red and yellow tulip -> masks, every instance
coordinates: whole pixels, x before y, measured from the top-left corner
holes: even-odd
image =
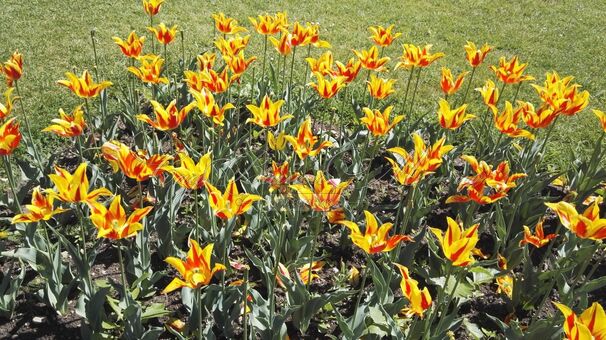
[[[522,110],[518,109],[514,110],[511,103],[508,101],[506,101],[504,110],[500,113],[494,113],[493,118],[495,126],[500,132],[509,136],[513,138],[527,138],[533,141],[535,137],[530,131],[519,128],[518,125],[522,117]]]
[[[377,136],[383,136],[387,134],[394,126],[404,119],[404,115],[396,115],[390,123],[390,116],[394,106],[388,106],[382,113],[378,110],[372,110],[369,108],[363,108],[364,117],[360,119],[360,122],[363,123],[372,135]]]
[[[381,72],[386,70],[385,64],[391,59],[388,57],[384,57],[380,58],[378,49],[376,46],[372,46],[369,50],[360,50],[362,51],[353,50],[354,53],[358,58],[361,63],[361,66],[366,69]]]
[[[12,224],[21,223],[30,223],[49,220],[55,215],[68,210],[61,208],[54,209],[54,201],[55,197],[51,195],[44,195],[39,186],[34,188],[32,195],[31,204],[26,205],[26,212],[13,217]]]
[[[145,152],[141,151],[137,152],[131,151],[129,147],[118,141],[108,141],[103,144],[101,148],[103,158],[109,162],[115,172],[121,170],[124,175],[139,182],[145,181],[151,177],[158,177],[161,181],[163,178],[163,168],[173,157],[169,155],[157,155],[148,156]]]
[[[282,30],[287,28],[288,25],[286,17],[286,13],[276,13],[274,16],[268,14],[262,15],[258,15],[258,18],[250,17],[249,16],[249,20],[255,29],[258,34],[265,35],[274,35],[281,32]]]
[[[491,66],[490,69],[494,72],[498,79],[504,83],[509,84],[516,84],[521,82],[526,81],[534,80],[534,77],[522,74],[524,71],[528,64],[524,64],[520,63],[518,57],[514,56],[508,62],[505,57],[501,57],[499,61],[499,66]]]
[[[142,0],[143,4],[144,10],[150,17],[158,14],[160,10],[161,6],[164,2],[166,0]]]
[[[250,39],[249,35],[242,37],[239,35],[227,38],[220,37],[215,40],[215,45],[220,52],[224,56],[232,56],[236,55],[245,49]]]
[[[373,74],[367,84],[368,91],[373,98],[380,100],[384,99],[389,96],[395,92],[394,85],[397,79],[387,79],[378,77]]]
[[[305,58],[306,63],[307,62],[312,73],[319,73],[324,76],[328,75],[332,73],[331,71],[333,66],[333,56],[331,51],[327,51],[321,55],[317,59],[312,57]]]
[[[399,62],[396,65],[395,69],[402,68],[406,69],[417,68],[422,68],[427,67],[437,60],[445,56],[445,53],[440,52],[433,54],[429,53],[432,46],[430,43],[422,48],[411,44],[404,44],[403,46],[404,50]]]
[[[84,98],[91,98],[96,97],[106,88],[112,85],[112,82],[108,81],[104,81],[98,84],[93,81],[92,77],[89,72],[85,70],[80,78],[74,74],[70,72],[66,72],[65,74],[68,79],[66,80],[59,80],[57,83],[70,89],[73,93],[79,97]]]
[[[521,246],[526,244],[530,244],[536,247],[536,248],[540,248],[546,245],[553,239],[558,235],[554,234],[545,235],[543,228],[544,219],[541,219],[537,224],[535,230],[535,234],[533,234],[528,226],[523,226],[524,230],[524,238],[520,241],[519,245]]]
[[[474,156],[464,155],[460,157],[469,164],[476,175],[468,177],[462,179],[457,189],[459,192],[466,189],[467,195],[454,195],[449,197],[445,203],[452,203],[473,201],[481,205],[493,203],[502,198],[507,196],[510,189],[516,187],[516,181],[527,176],[525,173],[518,173],[510,174],[510,169],[507,161],[502,162],[494,169],[484,161],[478,162]]]
[[[49,197],[57,198],[62,201],[69,203],[79,203],[77,202],[92,203],[102,196],[110,196],[113,194],[106,188],[100,188],[89,192],[89,181],[86,173],[87,163],[81,163],[77,168],[73,174],[62,168],[55,165],[55,173],[48,176],[55,186],[55,190],[47,190]]]
[[[484,86],[480,88],[476,88],[475,90],[481,93],[483,100],[484,104],[490,108],[493,113],[497,112],[498,110],[496,106],[499,100],[499,91],[496,87],[494,82],[490,80],[487,80]]]
[[[245,28],[238,25],[238,21],[234,18],[226,17],[224,13],[220,12],[221,13],[212,14],[212,18],[214,19],[216,29],[223,34],[233,34],[247,31]]]
[[[482,64],[487,54],[492,50],[492,47],[485,43],[479,50],[473,42],[468,41],[464,47],[466,54],[466,58],[469,63],[471,67],[476,67]]]
[[[320,96],[325,99],[329,99],[335,96],[342,88],[346,86],[344,77],[336,76],[330,76],[330,80],[328,80],[320,73],[314,73],[316,78],[317,82],[313,82],[308,84],[310,86],[315,89]]]
[[[148,30],[153,33],[156,39],[162,44],[167,45],[173,41],[176,36],[177,32],[177,24],[169,28],[164,23],[160,23],[157,27],[148,27]]]
[[[568,340],[592,340],[590,339],[600,340],[606,338],[606,314],[603,308],[599,303],[595,302],[579,316],[574,313],[572,309],[565,305],[554,302],[554,305],[561,311],[564,316],[564,332]]]
[[[399,270],[402,277],[400,284],[402,294],[409,300],[409,306],[401,311],[409,317],[416,315],[423,319],[425,311],[431,307],[432,303],[432,299],[427,287],[424,287],[422,291],[418,286],[418,281],[413,279],[410,277],[408,268],[402,265],[395,263]]]
[[[196,59],[197,59],[199,71],[209,70],[212,69],[215,64],[216,58],[216,54],[212,52],[209,51],[197,56]]]
[[[0,155],[5,156],[11,154],[19,146],[22,136],[19,130],[19,124],[16,120],[16,117],[13,117],[0,126]]]
[[[267,133],[267,142],[270,149],[276,151],[282,151],[286,146],[287,142],[286,135],[283,131],[276,135],[275,137],[274,134],[269,131]]]
[[[213,267],[211,264],[211,259],[214,245],[212,243],[207,245],[204,249],[201,249],[198,243],[194,240],[190,238],[189,243],[189,250],[185,261],[175,257],[167,257],[164,261],[175,268],[183,279],[175,278],[163,289],[162,294],[168,293],[180,288],[185,287],[196,289],[209,284],[215,273],[227,269],[223,264],[215,263]]]
[[[441,126],[446,129],[454,130],[459,128],[462,124],[471,119],[475,118],[476,116],[466,113],[466,110],[468,105],[466,104],[461,105],[460,107],[451,109],[450,105],[446,99],[441,98],[439,101],[438,117],[438,121]]]
[[[464,79],[468,72],[463,72],[456,77],[458,78],[455,79],[450,69],[446,68],[447,67],[442,67],[442,75],[440,84],[441,88],[445,95],[451,95],[457,92],[460,88],[463,83]]]
[[[344,190],[352,181],[348,181],[342,182],[338,179],[327,180],[322,171],[318,170],[313,181],[313,187],[303,184],[296,184],[290,185],[290,188],[297,192],[301,200],[308,205],[315,211],[324,212],[328,212],[339,203],[340,198]]]
[[[371,33],[370,39],[378,46],[382,47],[386,47],[391,45],[395,39],[397,39],[403,33],[391,33],[395,25],[391,25],[386,28],[380,26],[372,26],[368,28]]]
[[[362,65],[360,61],[353,58],[350,58],[346,64],[344,64],[339,61],[335,61],[336,69],[332,72],[333,76],[340,77],[344,77],[345,83],[350,83],[355,80],[358,75]]]
[[[562,78],[555,72],[546,74],[546,79],[543,86],[532,84],[540,98],[542,102],[549,106],[554,112],[554,114],[561,114],[571,116],[583,110],[587,107],[589,100],[589,91],[579,91],[581,86],[578,84],[571,84],[571,82],[574,78],[570,76]]]
[[[184,121],[188,114],[197,104],[196,102],[192,102],[183,107],[179,110],[176,105],[176,98],[170,102],[166,108],[160,103],[154,100],[151,101],[156,120],[154,122],[148,115],[142,114],[135,115],[137,119],[146,123],[158,130],[163,131],[171,130],[177,128]]]
[[[307,118],[300,126],[296,138],[295,136],[285,135],[284,137],[291,145],[298,157],[302,160],[310,156],[314,157],[320,153],[322,149],[332,146],[332,142],[328,141],[322,141],[316,146],[318,144],[319,138],[313,134],[311,127],[311,119]]]
[[[136,236],[137,232],[143,229],[143,225],[139,222],[152,210],[152,206],[136,209],[127,217],[125,210],[121,204],[121,196],[117,195],[113,199],[108,208],[103,204],[96,202],[90,203],[91,211],[90,219],[98,231],[97,238],[105,238],[113,240],[119,240]]]
[[[600,210],[599,205],[603,201],[602,197],[598,197],[593,202],[582,214],[579,214],[574,206],[567,202],[563,201],[556,203],[544,203],[550,208],[555,211],[559,218],[562,225],[568,229],[580,238],[596,240],[602,240],[606,238],[606,219],[600,217]]]
[[[601,127],[604,132],[606,132],[606,113],[600,110],[594,109],[593,112],[595,114],[599,121]]]
[[[286,33],[283,32],[279,40],[273,37],[269,37],[269,41],[271,42],[275,49],[280,55],[285,56],[289,55],[292,51],[293,46],[292,46],[291,42],[291,38],[290,34]]]
[[[445,233],[441,230],[437,228],[430,228],[430,230],[436,237],[441,247],[445,257],[451,261],[453,266],[468,266],[474,262],[474,258],[472,257],[473,251],[479,239],[478,236],[478,230],[479,224],[476,224],[466,229],[463,227],[462,223],[458,223],[450,217],[447,217],[447,221],[448,227]]]
[[[208,153],[199,158],[198,164],[194,162],[186,152],[179,152],[180,167],[170,166],[165,166],[163,169],[170,173],[178,184],[182,187],[189,190],[197,190],[203,187],[208,180],[210,176],[212,168],[212,161],[211,153]]]
[[[164,63],[164,59],[159,56],[155,55],[145,55],[138,58],[140,62],[140,66],[136,67],[132,66],[128,67],[128,71],[132,73],[143,82],[153,84],[158,84],[162,83],[167,84],[169,83],[168,78],[164,77],[161,77],[162,67]]]
[[[279,100],[274,102],[270,99],[268,95],[265,95],[260,105],[258,106],[250,104],[246,106],[248,110],[252,113],[253,117],[247,119],[246,123],[252,123],[264,128],[277,126],[281,122],[295,116],[289,115],[280,116],[280,107],[284,104],[284,100]]]
[[[338,222],[346,227],[350,230],[350,238],[352,242],[363,250],[368,254],[374,254],[393,250],[400,242],[413,240],[407,235],[397,235],[389,236],[389,231],[393,228],[393,223],[384,223],[379,227],[376,217],[367,210],[364,211],[366,222],[366,224],[364,233],[361,232],[359,227],[355,222],[343,220]]]
[[[66,114],[63,109],[59,109],[60,118],[56,118],[51,120],[52,124],[41,131],[45,132],[51,132],[56,134],[62,137],[71,138],[76,137],[81,135],[86,125],[84,118],[84,113],[81,106],[79,106],[74,109],[70,115]]]
[[[3,63],[3,64],[0,68],[0,73],[3,73],[5,75],[6,81],[8,87],[12,87],[14,82],[20,79],[23,73],[23,58],[22,54],[17,51],[15,51],[7,61]]]
[[[555,111],[547,105],[541,105],[537,111],[533,104],[529,102],[518,101],[518,106],[517,110],[521,111],[521,114],[525,123],[530,127],[535,129],[548,127],[557,117],[557,112]]]
[[[283,194],[287,193],[288,186],[294,182],[299,176],[298,172],[291,173],[289,167],[289,163],[286,161],[279,165],[274,161],[272,161],[272,172],[271,176],[261,176],[261,180],[262,180],[270,185],[269,191],[272,192],[276,190]]]
[[[206,181],[206,186],[208,193],[208,198],[210,206],[216,216],[222,219],[231,219],[239,215],[243,214],[251,208],[253,203],[257,201],[262,200],[261,196],[243,193],[239,193],[233,177],[228,183],[225,192],[223,194],[215,187]]]
[[[122,40],[121,38],[117,37],[113,37],[114,42],[118,45],[122,52],[126,57],[133,58],[138,58],[141,54],[145,37],[138,37],[134,30],[129,35],[126,40]]]
[[[237,55],[227,56],[224,55],[223,58],[227,66],[232,73],[231,82],[233,82],[240,79],[240,78],[248,68],[252,62],[254,62],[257,58],[253,56],[247,59],[246,59],[244,55],[244,51],[240,51]]]

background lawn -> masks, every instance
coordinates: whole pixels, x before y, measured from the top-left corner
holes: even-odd
[[[336,58],[342,60],[352,56],[351,49],[369,48],[367,26],[395,24],[396,31],[405,33],[385,53],[393,58],[401,55],[401,43],[434,44],[433,52],[442,51],[448,55],[425,73],[418,97],[418,112],[426,112],[436,106],[439,86],[440,66],[448,66],[457,73],[466,67],[463,46],[468,39],[479,44],[486,42],[497,47],[475,78],[474,87],[478,87],[490,74],[486,66],[496,63],[499,56],[519,55],[522,61],[531,63],[526,71],[542,82],[546,71],[555,70],[562,75],[573,75],[592,95],[590,108],[604,108],[606,81],[604,77],[606,30],[603,19],[606,15],[606,8],[600,0],[564,1],[546,0],[498,2],[494,1],[318,1],[314,2],[292,1],[216,1],[167,0],[156,22],[176,23],[185,33],[187,52],[191,57],[212,45],[213,34],[211,13],[222,11],[239,19],[245,26],[250,27],[247,17],[266,12],[287,11],[291,21],[316,21],[321,24],[323,37],[332,43]],[[40,1],[3,0],[0,13],[0,59],[5,60],[16,48],[25,55],[25,74],[20,82],[25,104],[36,131],[46,126],[61,107],[70,110],[79,103],[75,97],[55,83],[67,71],[78,73],[93,67],[93,51],[90,42],[90,30],[96,29],[101,76],[118,84],[125,75],[125,60],[110,37],[117,36],[124,38],[133,29],[142,34],[148,22],[139,0],[120,1],[100,0],[91,1],[73,0]],[[560,122],[555,132],[549,159],[561,165],[568,161],[557,156],[561,148],[587,151],[599,133],[598,123],[589,109],[577,117]],[[47,152],[57,141],[47,133],[37,133],[36,136]],[[257,35],[252,36],[253,53],[261,54],[262,39]],[[525,85],[519,98],[536,101],[530,86]],[[178,43],[168,46],[172,60],[176,60],[181,51]],[[398,72],[398,89],[403,92],[407,74]],[[513,89],[506,96],[513,96]],[[113,94],[120,92],[114,87]],[[145,32],[148,40],[151,33]]]

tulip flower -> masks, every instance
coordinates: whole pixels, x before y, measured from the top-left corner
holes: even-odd
[[[432,45],[428,44],[422,48],[411,44],[404,44],[403,46],[404,50],[403,54],[400,58],[400,62],[397,63],[395,67],[396,69],[401,68],[407,69],[416,68],[422,68],[427,67],[437,60],[445,56],[445,54],[441,52],[433,54],[430,54],[429,50],[431,49]]]
[[[350,83],[355,80],[361,68],[361,62],[358,60],[353,59],[355,58],[350,58],[346,65],[337,60],[335,63],[337,69],[333,71],[332,75],[336,77],[343,77],[345,82],[346,83]]]
[[[599,121],[602,129],[605,133],[606,131],[606,113],[600,110],[594,109],[593,112],[595,114]]]
[[[497,112],[497,108],[496,105],[499,100],[499,91],[496,87],[494,82],[490,80],[487,80],[484,86],[480,88],[476,88],[475,90],[480,92],[482,96],[484,104],[490,108],[493,113]]]
[[[247,30],[245,28],[238,25],[238,21],[234,18],[226,17],[224,13],[220,12],[212,15],[215,23],[215,28],[220,32],[224,34],[233,34],[241,32],[246,32]]]
[[[515,110],[519,110],[525,123],[530,127],[535,129],[548,127],[557,117],[557,112],[555,111],[547,105],[541,105],[536,111],[534,105],[529,102],[518,101],[518,108]]]
[[[265,35],[274,35],[280,32],[287,27],[286,17],[285,13],[278,13],[272,16],[267,14],[258,16],[258,19],[249,16],[249,20],[255,29],[258,34]]]
[[[216,58],[216,54],[212,52],[206,52],[196,57],[198,63],[199,71],[209,70],[212,69],[215,64]]]
[[[595,302],[579,316],[578,316],[568,307],[562,304],[554,302],[553,304],[559,309],[564,316],[564,332],[568,340],[586,340],[595,339],[597,340],[606,338],[606,314],[603,308],[599,303]]]
[[[136,236],[137,232],[143,229],[143,225],[139,222],[152,210],[152,206],[136,209],[128,216],[121,204],[121,196],[117,195],[113,199],[108,209],[103,204],[96,202],[90,203],[91,211],[90,219],[98,231],[97,238],[104,238],[114,240],[119,240]]]
[[[208,193],[209,204],[215,215],[220,218],[226,220],[231,219],[239,215],[243,214],[251,208],[253,203],[257,201],[262,200],[261,196],[251,194],[239,193],[233,177],[228,183],[225,193],[222,194],[216,187],[207,182],[205,183]]]
[[[523,173],[510,174],[510,169],[507,161],[501,162],[494,171],[485,161],[478,162],[476,157],[465,155],[460,157],[467,162],[477,175],[468,177],[462,179],[457,189],[459,192],[463,190],[467,190],[467,195],[455,195],[448,198],[445,203],[467,202],[473,201],[481,205],[493,203],[502,198],[507,196],[507,194],[511,188],[516,187],[516,181],[527,176]]]
[[[128,71],[132,73],[143,82],[146,83],[157,84],[162,83],[167,84],[169,83],[168,78],[160,76],[162,71],[162,67],[165,60],[159,56],[155,55],[145,55],[138,58],[141,64],[138,68],[133,66],[128,67]]]
[[[336,76],[338,77],[332,77],[328,80],[320,73],[314,73],[317,79],[317,83],[312,82],[307,85],[312,86],[320,96],[325,99],[329,99],[335,96],[342,88],[346,86],[344,77]]]
[[[384,47],[390,46],[396,38],[398,38],[403,33],[396,33],[392,34],[392,30],[394,27],[394,25],[391,25],[386,28],[382,26],[373,26],[369,27],[369,30],[372,34],[370,38],[377,46]]]
[[[60,118],[56,118],[51,120],[53,124],[42,130],[44,132],[51,132],[56,134],[62,137],[69,138],[80,136],[86,126],[84,119],[84,113],[82,109],[82,106],[78,106],[72,111],[71,115],[66,114],[63,109],[59,109]]]
[[[219,73],[213,70],[205,70],[200,73],[202,86],[208,89],[212,92],[216,94],[225,92],[229,87],[231,83],[230,77],[228,76],[227,69],[223,69],[223,71]]]
[[[244,52],[240,51],[237,55],[229,56],[222,56],[227,66],[233,74],[231,78],[231,82],[239,79],[244,73],[248,68],[252,62],[254,62],[257,58],[253,56],[248,59],[244,58]]]
[[[494,113],[493,115],[495,127],[502,133],[507,135],[513,138],[527,138],[533,141],[535,137],[530,131],[519,128],[518,125],[519,122],[522,117],[522,110],[514,110],[511,103],[508,101],[506,101],[504,110],[500,113]]]
[[[276,136],[268,130],[267,135],[267,142],[270,149],[276,151],[282,151],[286,146],[287,141],[285,137],[286,135],[283,131],[281,132]]]
[[[207,245],[204,249],[201,249],[198,243],[194,240],[190,238],[189,243],[189,250],[185,261],[175,257],[167,257],[165,261],[177,270],[183,279],[175,278],[168,284],[162,292],[162,294],[168,293],[180,288],[185,287],[196,289],[209,284],[215,273],[227,269],[223,264],[216,263],[211,267],[211,258],[214,245],[212,243]]]
[[[413,240],[407,235],[397,235],[389,236],[389,233],[394,223],[384,223],[379,227],[376,217],[370,212],[365,210],[364,212],[366,221],[365,232],[361,232],[359,227],[355,222],[343,220],[338,222],[346,227],[351,231],[350,236],[351,241],[363,250],[368,254],[374,254],[382,252],[387,252],[393,250],[400,242]]]
[[[585,109],[588,104],[589,96],[588,91],[579,91],[580,85],[578,84],[571,84],[571,82],[574,78],[570,76],[562,78],[555,72],[546,74],[546,79],[543,86],[532,84],[540,98],[543,102],[551,107],[555,114],[563,114],[569,116],[571,116]]]
[[[537,224],[535,230],[535,234],[532,234],[528,226],[523,226],[524,230],[524,239],[520,240],[519,245],[522,246],[526,244],[530,244],[536,247],[536,248],[540,248],[546,245],[553,239],[558,235],[554,234],[545,235],[543,228],[544,219],[541,219]]]
[[[376,99],[380,100],[384,99],[395,92],[393,86],[397,79],[388,79],[377,77],[373,74],[370,79],[367,83],[367,88],[371,96]]]
[[[490,68],[495,74],[499,80],[507,84],[516,84],[525,81],[534,80],[534,77],[526,75],[523,75],[523,73],[528,64],[520,64],[517,56],[513,56],[511,60],[507,61],[505,57],[501,57],[499,61],[499,67],[491,66]]]
[[[391,59],[388,57],[384,57],[380,58],[378,49],[376,46],[372,46],[369,50],[360,50],[362,51],[353,50],[354,54],[358,57],[362,67],[369,70],[373,70],[379,72],[385,71],[386,69],[385,64]]]
[[[4,73],[6,81],[8,87],[13,87],[13,83],[21,78],[23,71],[23,58],[22,54],[17,51],[15,51],[7,61],[3,63],[3,64],[0,68],[0,73]]]
[[[299,22],[294,22],[292,30],[288,35],[290,40],[290,44],[292,47],[303,46],[310,44],[312,38],[311,36],[313,32],[311,31],[310,26],[312,24],[308,23],[305,27]]]
[[[443,128],[447,129],[454,130],[458,128],[465,122],[476,117],[471,114],[467,114],[466,111],[468,105],[464,104],[457,108],[451,109],[450,105],[446,99],[441,98],[439,101],[438,119],[439,123]]]
[[[404,115],[396,115],[390,123],[390,116],[393,106],[388,106],[382,114],[379,110],[372,110],[368,108],[363,108],[364,115],[366,116],[360,119],[361,123],[365,124],[366,128],[375,136],[383,136],[387,134],[394,126],[404,119]]]
[[[442,230],[435,228],[430,228],[430,231],[435,235],[439,242],[445,257],[451,261],[453,266],[467,266],[473,263],[472,251],[475,247],[479,239],[478,236],[478,230],[479,224],[476,224],[466,229],[462,225],[451,218],[447,216],[447,221],[448,227],[445,234]]]
[[[497,291],[498,294],[504,294],[510,299],[512,298],[514,281],[512,276],[507,274],[508,275],[501,275],[496,277]]]
[[[81,163],[77,168],[73,174],[62,168],[55,165],[55,173],[48,176],[55,186],[55,190],[46,190],[50,197],[57,198],[63,202],[72,203],[84,202],[85,203],[90,203],[97,200],[100,196],[110,196],[113,194],[106,188],[100,188],[89,192],[89,181],[86,173],[87,163]]]
[[[162,44],[167,45],[173,41],[176,36],[177,30],[177,24],[169,28],[164,23],[160,23],[157,27],[148,27],[148,30],[153,33],[157,40]]]
[[[143,4],[144,10],[150,17],[158,14],[160,10],[161,6],[164,2],[166,0],[143,0]]]
[[[103,144],[101,148],[103,158],[109,162],[114,172],[121,170],[124,175],[139,182],[147,180],[151,177],[157,177],[163,181],[163,168],[172,158],[172,156],[159,154],[148,156],[142,151],[137,152],[131,151],[129,147],[118,141],[108,141]]]
[[[282,34],[279,40],[273,37],[269,37],[269,40],[272,44],[277,52],[284,57],[290,54],[292,50],[291,38],[290,34],[286,33],[282,33]]]
[[[260,105],[257,106],[250,104],[246,106],[253,116],[252,118],[248,118],[246,122],[247,123],[251,122],[261,127],[267,128],[268,127],[273,127],[283,121],[295,117],[292,115],[288,115],[280,116],[280,107],[284,104],[284,100],[279,100],[274,102],[270,99],[268,95],[265,95]]]
[[[5,102],[7,104],[0,103],[0,120],[2,120],[9,116],[12,111],[13,107],[13,102],[21,98],[17,97],[11,98],[14,87],[8,87],[6,91],[4,92]]]
[[[240,37],[242,36],[238,35],[225,39],[227,38],[220,37],[215,40],[215,45],[219,50],[223,56],[232,56],[236,55],[244,49],[247,45],[251,36]]]
[[[0,126],[0,155],[5,156],[11,154],[17,148],[20,143],[22,136],[19,130],[19,123],[17,122],[15,117],[13,117]]]
[[[140,56],[145,38],[144,36],[138,37],[134,30],[133,30],[125,41],[118,37],[113,37],[114,42],[119,46],[122,52],[126,57],[133,58],[137,58]]]
[[[296,184],[290,185],[290,188],[296,191],[302,201],[311,207],[314,211],[323,212],[329,212],[334,206],[338,205],[341,196],[344,190],[352,181],[348,181],[342,182],[338,179],[326,180],[322,171],[318,170],[313,181],[313,188],[303,184]]]
[[[463,83],[465,75],[469,72],[462,72],[455,80],[452,74],[451,70],[445,67],[442,67],[441,88],[445,95],[451,95],[457,92],[460,88]]]
[[[300,159],[303,160],[309,156],[314,157],[320,153],[322,149],[332,146],[332,142],[328,141],[322,141],[316,148],[319,138],[316,136],[314,136],[311,127],[311,120],[312,119],[308,118],[300,125],[297,136],[293,136],[287,135],[283,137],[289,142]]]
[[[262,180],[270,185],[269,191],[272,192],[276,190],[285,195],[289,185],[295,181],[299,176],[299,172],[290,173],[289,165],[290,164],[286,161],[279,166],[275,161],[272,161],[272,175],[267,177],[265,176],[261,176],[261,180]]]
[[[67,211],[67,209],[59,208],[55,209],[53,204],[55,197],[51,195],[44,195],[39,186],[33,189],[31,203],[32,204],[26,205],[26,212],[18,215],[14,216],[11,222],[12,224],[21,223],[31,223],[41,221],[46,221],[52,218],[55,215]]]
[[[464,47],[466,54],[466,58],[469,63],[471,67],[476,67],[482,64],[487,54],[492,50],[492,47],[485,43],[479,50],[473,42],[468,42]]]
[[[217,125],[222,126],[224,125],[225,114],[227,110],[234,109],[236,108],[233,104],[229,103],[226,104],[221,107],[219,107],[219,105],[215,103],[207,112],[203,113],[208,117],[212,119],[213,123]]]
[[[395,179],[402,185],[411,185],[415,184],[426,176],[432,173],[440,167],[442,163],[442,159],[444,155],[454,148],[452,145],[444,145],[445,137],[439,140],[430,147],[427,146],[419,134],[413,133],[413,142],[415,146],[414,152],[410,153],[399,147],[391,148],[386,150],[400,156],[404,162],[403,168],[399,166],[398,162],[390,158],[386,158],[391,164]]]
[[[91,98],[96,97],[106,88],[114,84],[109,81],[104,81],[98,84],[94,83],[92,77],[89,72],[85,70],[80,78],[74,74],[70,72],[66,72],[65,74],[68,80],[59,80],[57,83],[68,88],[76,95],[81,98]]]
[[[301,46],[309,44],[315,47],[320,48],[330,48],[331,46],[327,41],[321,40],[319,36],[319,32],[320,26],[317,24],[306,23],[307,34],[306,38]]]
[[[151,101],[156,120],[154,121],[147,115],[143,114],[139,114],[135,116],[138,120],[145,122],[158,130],[163,131],[171,130],[177,128],[185,119],[187,115],[192,109],[196,107],[196,102],[192,102],[183,107],[179,110],[176,106],[176,98],[170,102],[166,108],[160,103],[154,100]]]
[[[236,108],[232,103],[227,103],[221,107],[215,102],[214,97],[211,92],[204,88],[200,91],[196,91],[192,89],[189,91],[194,98],[198,108],[200,112],[204,114],[207,117],[212,119],[213,123],[220,126],[224,126],[225,112],[228,110]]]
[[[402,265],[395,263],[399,270],[402,277],[400,284],[402,294],[409,300],[409,307],[403,310],[404,314],[410,317],[417,314],[421,318],[423,318],[424,312],[432,306],[432,299],[427,287],[424,287],[422,291],[418,286],[418,281],[413,279],[410,277],[408,268]]]
[[[584,239],[601,240],[606,239],[606,219],[600,217],[600,210],[599,205],[603,201],[602,197],[598,197],[582,214],[579,214],[574,206],[567,202],[563,201],[556,203],[544,203],[550,208],[555,211],[559,218],[562,225],[579,237]]]
[[[197,190],[203,187],[210,176],[212,168],[212,164],[211,153],[207,153],[200,158],[197,164],[184,152],[179,152],[179,159],[181,163],[179,167],[169,166],[162,167],[164,170],[172,174],[175,181],[182,187],[189,190]]]
[[[312,261],[311,266],[308,262],[306,265],[297,268],[297,274],[302,283],[307,284],[320,277],[317,273],[321,270],[324,265],[324,261]],[[293,281],[289,273],[288,268],[281,263],[278,263],[278,272],[279,272],[276,276],[276,281],[279,286],[283,288],[286,288],[282,279],[281,276],[286,278],[290,281]],[[309,277],[311,272],[311,278]]]
[[[316,72],[321,74],[324,76],[331,74],[331,70],[333,65],[333,56],[331,51],[326,51],[317,59],[310,57],[306,58],[305,60],[308,64],[310,68],[311,72],[315,74]]]

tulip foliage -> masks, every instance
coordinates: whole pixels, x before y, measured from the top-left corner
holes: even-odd
[[[594,145],[590,157],[574,155],[569,168],[555,169],[544,161],[553,127],[586,111],[590,96],[573,78],[549,71],[544,80],[529,74],[524,57],[499,55],[499,46],[465,44],[459,56],[446,56],[437,46],[412,44],[393,26],[372,26],[367,44],[353,48],[350,57],[335,54],[318,23],[292,21],[286,13],[262,14],[241,22],[220,12],[212,15],[215,38],[202,44],[175,23],[162,22],[164,0],[143,0],[142,12],[150,26],[115,34],[115,53],[124,77],[107,80],[95,57],[94,71],[68,72],[57,82],[78,106],[52,109],[60,114],[43,129],[63,141],[57,153],[49,157],[38,153],[22,98],[33,94],[19,92],[18,83],[27,81],[27,51],[13,53],[0,67],[7,86],[0,104],[0,147],[7,189],[0,199],[7,208],[11,223],[0,231],[0,262],[6,269],[0,282],[0,315],[11,318],[20,294],[32,295],[62,316],[74,312],[81,316],[83,338],[153,339],[158,338],[353,338],[438,339],[452,337],[606,339],[606,318],[600,300],[606,286],[603,241],[606,237],[606,219],[600,213],[605,195],[602,140],[606,132],[605,112],[594,110],[602,134],[583,141]],[[432,106],[416,102],[421,86],[436,92]],[[190,56],[182,48],[193,39],[207,49]],[[420,81],[428,72],[442,77],[438,83]]]

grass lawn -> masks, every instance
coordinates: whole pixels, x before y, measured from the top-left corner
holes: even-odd
[[[367,26],[395,24],[396,30],[405,34],[384,53],[394,58],[401,54],[401,43],[434,44],[433,51],[443,51],[448,55],[426,71],[418,96],[418,110],[425,112],[436,106],[439,84],[440,66],[448,66],[458,73],[466,67],[463,46],[468,39],[479,44],[486,42],[497,47],[475,79],[474,88],[490,75],[486,66],[496,63],[499,56],[519,55],[522,61],[531,63],[526,71],[542,82],[546,71],[555,70],[562,75],[573,75],[592,95],[590,108],[604,108],[606,81],[602,74],[605,63],[606,27],[602,24],[606,11],[600,0],[560,1],[553,0],[497,2],[493,1],[344,1],[339,2],[263,1],[216,1],[167,0],[159,17],[162,22],[178,24],[185,33],[187,53],[192,56],[211,46],[213,37],[211,13],[222,11],[239,19],[245,26],[250,27],[247,17],[265,12],[287,11],[291,20],[316,21],[322,25],[321,35],[332,44],[336,58],[341,60],[352,56],[351,49],[369,48]],[[90,30],[96,29],[101,76],[118,84],[125,74],[125,60],[112,40],[112,36],[124,37],[133,29],[142,34],[147,23],[140,1],[97,0],[93,1],[36,1],[4,0],[0,14],[0,59],[5,60],[16,48],[25,55],[25,74],[20,82],[25,105],[36,132],[46,126],[62,107],[69,111],[80,102],[56,83],[67,70],[77,73],[93,67],[93,51],[90,42]],[[600,131],[597,121],[589,109],[578,116],[558,125],[550,150],[552,160],[561,165],[568,161],[557,156],[562,147],[587,151]],[[48,152],[56,139],[48,134],[36,133],[36,137]],[[535,100],[530,86],[525,85],[519,98]],[[254,51],[261,55],[262,39],[253,34]],[[398,89],[403,92],[407,74],[399,72]],[[168,47],[174,61],[179,54],[179,43]],[[513,89],[509,90],[506,96],[513,96]]]

